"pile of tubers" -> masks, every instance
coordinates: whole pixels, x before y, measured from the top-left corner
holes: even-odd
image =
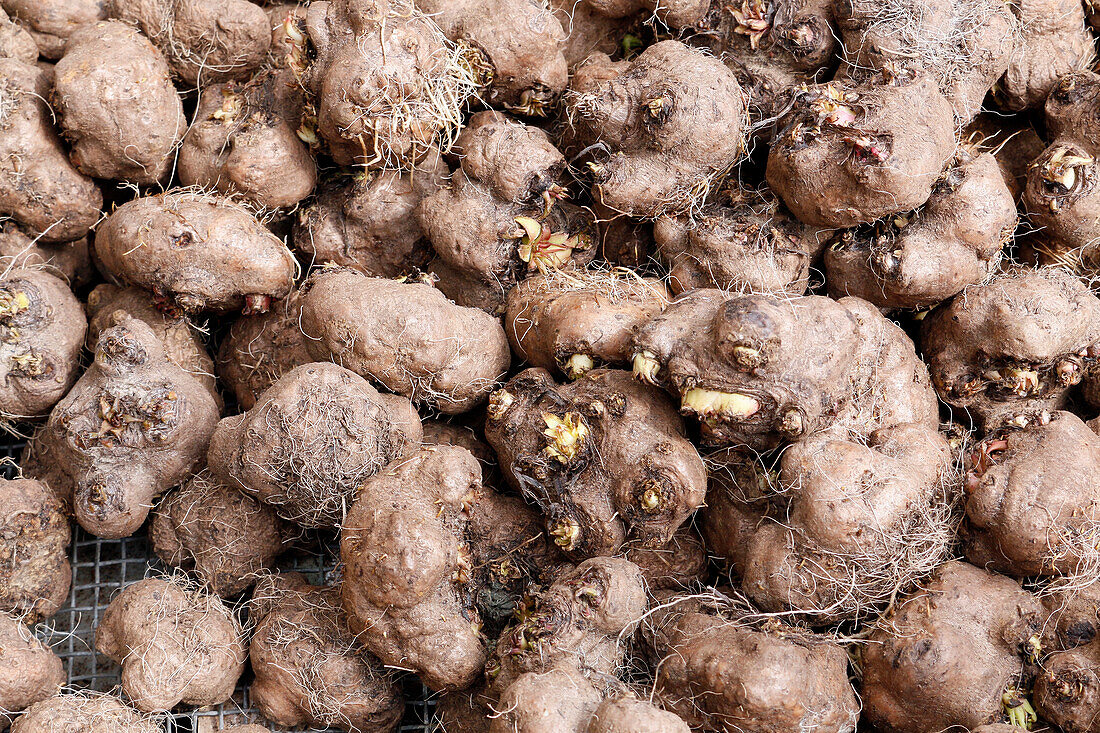
[[[26,446],[0,481],[0,733],[151,733],[196,710],[237,708],[222,730],[249,733],[286,728],[391,733],[415,718],[411,697],[431,700],[431,730],[446,733],[935,733],[945,730],[1100,732],[1100,1],[1060,0],[0,0],[0,433]],[[76,600],[70,545],[147,536],[150,573],[104,597],[89,644],[120,680],[113,691],[75,688],[51,620]],[[305,555],[319,556],[326,572],[298,573]]]

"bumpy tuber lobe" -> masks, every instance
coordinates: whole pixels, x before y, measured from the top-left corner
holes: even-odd
[[[923,589],[898,600],[893,611],[884,618],[870,636],[862,654],[863,677],[861,691],[864,719],[879,730],[903,733],[944,729],[957,725],[972,729],[986,723],[1006,721],[1006,698],[1021,697],[1028,681],[1020,678],[1024,661],[1031,639],[1037,639],[1045,616],[1042,603],[1012,580],[961,562],[950,562],[940,567]]]
[[[287,246],[265,228],[247,209],[223,198],[182,190],[132,200],[116,209],[98,228],[95,246],[98,261],[108,276],[127,284],[140,286],[192,313],[207,310],[222,313],[244,309],[246,313],[260,313],[270,308],[270,301],[290,294],[298,266]]]
[[[218,420],[218,408],[212,394],[199,380],[168,360],[161,340],[144,322],[122,314],[115,324],[101,333],[92,365],[51,413],[49,419],[28,445],[24,468],[29,476],[43,480],[59,498],[69,503],[78,522],[93,535],[111,538],[129,537],[142,525],[151,508],[153,498],[185,478],[202,457]]]
[[[72,576],[67,550],[70,543],[71,531],[61,503],[43,483],[29,479],[0,480],[0,620],[5,611],[17,615],[25,621],[32,622],[53,616],[68,599]],[[6,707],[0,703],[0,711]]]
[[[379,393],[358,375],[335,364],[324,362],[306,364],[289,371],[259,397],[255,405],[246,413],[225,418],[217,426],[207,451],[207,464],[215,480],[240,489],[275,508],[281,517],[306,527],[334,527],[340,525],[362,481],[381,470],[392,461],[408,455],[421,440],[422,428],[412,404],[403,397]]]
[[[501,470],[511,485],[537,504],[555,544],[575,559],[614,553],[629,537],[646,546],[663,546],[704,500],[706,476],[701,458],[684,434],[683,425],[672,404],[663,395],[635,381],[627,371],[596,369],[571,384],[557,385],[546,370],[533,368],[523,371],[492,396],[485,435],[500,459]]]
[[[108,0],[3,0],[0,5],[14,19],[19,21],[37,44],[35,56],[29,59],[27,63],[34,63],[39,52],[48,59],[57,59],[61,57],[67,40],[74,32],[86,25],[106,17]]]
[[[71,693],[61,693],[34,704],[12,726],[11,733],[39,733],[43,731],[87,731],[91,733],[158,733],[163,729],[158,721],[137,711],[114,695],[83,691]]]
[[[634,372],[643,381],[664,386],[680,398],[680,410],[700,420],[704,442],[722,445],[743,444],[758,448],[774,447],[835,426],[864,436],[885,427],[914,422],[934,431],[938,423],[938,408],[926,370],[907,335],[867,302],[857,298],[830,299],[818,296],[791,298],[763,295],[730,296],[721,290],[698,290],[682,296],[640,331],[635,340]],[[831,344],[829,350],[820,349],[823,337]]]
[[[265,717],[281,726],[294,727],[306,725],[317,729],[335,727],[355,733],[388,733],[394,730],[404,711],[404,700],[393,673],[384,670],[378,660],[362,649],[347,625],[338,587],[311,586],[299,573],[281,573],[266,577],[258,583],[249,606],[251,619],[255,624],[250,647],[250,662],[256,677],[250,688],[251,699]]]
[[[35,637],[32,631],[20,619],[0,611],[0,730],[7,729],[14,716],[36,703],[55,694],[66,681],[66,675],[60,658],[47,646]]]
[[[120,21],[102,21],[85,27],[70,36],[64,55],[56,65],[52,99],[59,116],[61,130],[72,146],[71,158],[81,171],[92,177],[152,185],[164,179],[174,164],[174,151],[187,128],[181,100],[172,84],[169,67],[160,51],[136,29]]]
[[[34,417],[46,414],[66,393],[79,375],[79,359],[87,325],[81,305],[65,282],[43,270],[29,269],[14,269],[0,280],[0,413],[8,417]]]
[[[508,342],[498,320],[477,309],[454,305],[442,292],[427,284],[367,277],[351,269],[328,269],[315,274],[301,287],[301,326],[307,337],[306,347],[315,359],[333,359],[355,372],[417,402],[450,414],[466,412],[484,401],[510,365]]]
[[[229,699],[244,668],[247,657],[244,632],[239,621],[217,596],[188,588],[181,581],[149,578],[127,586],[108,606],[96,630],[96,650],[122,666],[122,689],[138,709],[148,712],[167,711],[181,703],[196,706],[216,705]]]
[[[94,182],[77,170],[69,160],[54,126],[52,113],[46,102],[50,94],[50,78],[43,69],[12,59],[0,59],[0,213],[12,217],[33,236],[40,236],[47,242],[69,242],[83,237],[98,220],[103,201],[101,192]]]
[[[593,176],[593,197],[613,210],[645,218],[691,209],[700,203],[715,180],[724,175],[741,157],[746,113],[742,91],[733,73],[713,57],[675,41],[662,41],[646,49],[629,63],[613,64],[604,56],[591,56],[584,64],[599,67],[603,73],[576,74],[565,102],[567,115],[577,129],[578,143],[589,145],[599,142],[607,154],[597,157],[588,165]]]

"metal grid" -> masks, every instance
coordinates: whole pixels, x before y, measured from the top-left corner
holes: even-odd
[[[145,533],[121,540],[105,540],[89,535],[76,525],[70,552],[73,574],[69,603],[45,624],[40,624],[36,632],[64,661],[70,686],[106,692],[118,686],[120,667],[94,650],[94,632],[102,612],[124,586],[166,569],[152,551]],[[267,724],[251,705],[248,696],[249,677],[246,673],[232,700],[216,708],[174,714],[166,718],[165,728],[172,733],[215,733],[223,727],[248,723]],[[398,729],[401,733],[426,733],[431,730],[435,704],[430,692],[415,677],[408,675],[402,680],[408,702],[404,719]],[[302,572],[313,583],[326,583],[337,561],[330,549],[318,542],[319,551],[311,553],[291,552],[279,569]],[[3,464],[6,478],[14,476],[23,442],[0,443],[0,455],[11,459]]]

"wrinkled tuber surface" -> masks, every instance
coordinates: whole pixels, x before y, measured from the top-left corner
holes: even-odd
[[[119,180],[142,184],[153,184],[165,178],[174,164],[174,152],[187,127],[180,98],[170,79],[170,69],[160,51],[134,27],[118,21],[102,21],[84,27],[69,38],[64,55],[56,65],[52,98],[63,133],[72,146],[71,159],[83,173],[98,178]]]
[[[250,618],[255,625],[249,656],[256,677],[250,688],[251,699],[267,719],[281,726],[324,729],[335,727],[356,733],[388,733],[394,730],[404,711],[404,700],[392,672],[385,671],[379,661],[362,649],[358,641],[348,628],[338,588],[311,585],[297,572],[267,576],[257,585],[250,603]]]
[[[1094,581],[1087,585],[1056,586],[1043,600],[1051,611],[1041,646],[1033,650],[1042,656],[1040,662],[1042,669],[1036,679],[1032,697],[1037,714],[1066,733],[1086,733],[1094,729],[1100,710],[1100,644],[1097,637],[1098,619],[1100,615],[1100,585]]]
[[[431,247],[413,213],[421,199],[440,189],[449,170],[440,157],[431,155],[410,171],[358,171],[348,180],[341,179],[340,184],[322,185],[316,200],[300,212],[294,228],[294,244],[296,249],[317,263],[332,262],[341,266],[350,267],[372,276],[396,277],[426,266],[432,255]]]
[[[25,714],[16,720],[11,729],[11,733],[41,733],[45,731],[61,733],[159,733],[162,729],[160,722],[137,711],[114,695],[83,691],[55,695],[32,705]]]
[[[613,17],[603,14],[590,3],[573,0],[551,0],[549,4],[554,16],[562,26],[564,33],[561,51],[569,67],[573,68],[593,53],[613,54],[621,49],[624,42],[631,43],[627,38],[628,32],[639,26],[644,17],[638,14]]]
[[[0,272],[12,269],[41,269],[66,281],[74,290],[81,288],[93,279],[94,272],[86,236],[71,242],[50,242],[37,238],[33,239],[15,224],[9,221],[0,226]]]
[[[957,488],[949,443],[929,425],[912,423],[881,428],[861,437],[834,430],[816,433],[786,448],[780,460],[778,476],[769,477],[749,454],[711,455],[712,477],[703,529],[709,550],[727,560],[748,597],[766,612],[792,612],[814,625],[872,616],[951,555],[957,523],[954,501]]]
[[[331,359],[395,392],[447,414],[466,412],[484,401],[511,364],[508,342],[498,320],[477,309],[458,306],[429,284],[367,277],[352,269],[333,269],[317,272],[301,288],[301,326],[307,337],[306,346],[315,359]]]
[[[67,551],[70,541],[70,526],[61,504],[44,484],[30,479],[0,480],[0,612],[10,612],[30,622],[53,616],[68,601],[72,572]],[[0,703],[0,711],[6,707]]]
[[[971,287],[929,315],[922,323],[921,346],[939,397],[953,407],[967,410],[987,431],[1032,411],[1059,409],[1064,403],[1071,387],[1081,382],[1087,350],[1100,339],[1100,301],[1075,277],[1058,269],[1015,270],[1000,275],[989,283]]]
[[[1021,429],[1008,428],[987,437],[973,448],[967,478],[967,557],[974,565],[1016,576],[1060,574],[1095,577],[1100,571],[1100,557],[1095,538],[1100,518],[1100,438],[1077,416],[1068,412],[1044,414]]]
[[[95,649],[122,666],[121,688],[135,706],[147,712],[166,711],[181,703],[200,707],[220,703],[229,699],[244,668],[247,657],[244,632],[239,621],[217,596],[189,588],[180,581],[150,578],[129,585],[110,602],[96,629]]]
[[[441,0],[419,0],[417,6],[434,20],[448,37],[459,45],[464,57],[464,63],[487,88],[482,94],[487,102],[525,115],[544,116],[568,83],[568,68],[561,44],[568,35],[550,8],[531,0],[474,0],[458,3]]]
[[[85,236],[98,219],[103,201],[98,186],[73,166],[54,127],[52,113],[45,100],[49,98],[51,82],[46,70],[12,59],[0,59],[0,214],[11,216],[33,236],[41,236],[45,242],[69,242]]]
[[[260,224],[246,208],[225,199],[185,190],[138,198],[119,207],[99,226],[94,247],[99,263],[109,277],[147,289],[190,313],[209,310],[221,313],[243,309],[247,313],[262,313],[270,307],[270,300],[285,297],[293,286],[297,264],[287,246]]]
[[[1083,4],[1077,0],[1018,0],[1007,5],[1016,16],[1021,32],[1009,66],[995,91],[996,98],[1006,108],[1016,110],[1040,106],[1063,75],[1086,70],[1096,58],[1093,36],[1086,30]]]
[[[670,286],[677,293],[699,288],[717,288],[737,292],[804,294],[809,284],[811,264],[826,242],[825,236],[795,220],[766,188],[754,189],[743,188],[734,191],[727,202],[710,204],[695,216],[662,217],[654,223],[653,235],[660,256],[670,266]]]
[[[625,662],[627,650],[623,641],[641,620],[647,608],[645,586],[640,570],[630,562],[621,558],[597,557],[585,561],[557,579],[547,588],[527,598],[517,610],[515,622],[502,633],[486,669],[486,675],[492,689],[501,695],[529,673],[544,673],[555,668],[573,669],[586,675],[612,675]]]
[[[961,133],[962,139],[980,145],[982,149],[993,153],[1015,200],[1019,201],[1026,185],[1032,162],[1042,153],[1046,146],[1029,117],[1024,115],[1008,116],[1003,114],[981,113]]]
[[[271,568],[294,534],[292,528],[277,516],[274,508],[260,503],[236,488],[214,481],[205,470],[193,476],[182,485],[165,496],[155,510],[149,532],[154,551],[166,564],[191,570],[206,587],[219,596],[231,597],[252,586],[263,571]]]
[[[655,698],[665,707],[677,713],[696,730],[751,733],[797,733],[809,729],[825,733],[850,733],[854,730],[860,707],[847,676],[848,659],[843,647],[831,640],[775,621],[761,628],[739,620],[736,615],[725,616],[692,597],[662,599],[660,608],[644,622],[643,633],[656,666]]]
[[[894,216],[844,232],[824,251],[829,293],[835,297],[858,296],[883,308],[920,308],[934,306],[969,286],[984,281],[996,269],[1003,245],[1012,238],[1017,221],[1016,204],[992,153],[972,154],[964,149],[935,185],[927,202],[915,211]]]
[[[184,3],[173,0],[107,0],[108,9],[111,16],[135,25],[142,30],[163,53],[176,74],[187,84],[194,85],[247,76],[262,63],[270,47],[272,35],[264,10],[248,0],[188,0]]]
[[[1046,102],[1045,111],[1048,138],[1053,142],[1029,165],[1022,203],[1029,219],[1038,230],[1036,249],[1040,263],[1061,265],[1082,273],[1094,273],[1100,261],[1097,243],[1100,233],[1100,165],[1096,162],[1100,153],[1100,128],[1095,119],[1095,110],[1100,101],[1100,75],[1087,71],[1064,76],[1054,87]]]
[[[33,632],[17,618],[0,611],[0,730],[8,729],[13,717],[31,705],[55,694],[66,681],[66,675],[60,658],[47,646],[35,637]]]
[[[894,84],[878,77],[858,84],[847,79],[809,87],[795,96],[793,107],[780,121],[776,139],[768,154],[767,182],[799,220],[807,224],[829,227],[849,227],[920,207],[930,197],[934,184],[956,150],[952,107],[931,78],[921,76],[914,79],[897,79]]]
[[[204,384],[220,406],[223,401],[217,390],[214,373],[214,365],[200,334],[183,314],[174,315],[159,308],[154,298],[145,290],[135,287],[121,288],[107,283],[96,286],[88,296],[87,303],[89,322],[86,344],[89,350],[94,350],[102,332],[113,325],[116,313],[120,311],[142,321],[154,331],[163,343],[168,360],[190,374]]]
[[[488,652],[484,635],[500,628],[530,580],[551,569],[551,556],[532,512],[515,497],[503,497],[481,485],[481,465],[469,451],[456,445],[431,445],[364,482],[342,528],[341,557],[344,563],[343,604],[360,642],[386,664],[416,671],[426,685],[438,691],[467,688],[483,671]]]
[[[108,0],[1,0],[0,6],[15,19],[19,21],[37,44],[37,53],[28,62],[33,63],[39,52],[46,58],[56,59],[61,57],[68,37],[84,25],[106,17]]]
[[[45,481],[59,498],[70,504],[76,519],[88,532],[101,537],[117,538],[130,536],[142,525],[155,497],[188,476],[205,451],[219,417],[216,401],[203,383],[167,359],[164,347],[156,333],[140,320],[122,314],[116,324],[102,332],[90,367],[71,390],[54,408],[45,426],[37,432],[28,445],[24,459],[24,471],[30,476]]]
[[[461,127],[463,106],[477,84],[459,49],[447,40],[434,21],[422,13],[434,12],[422,5],[416,8],[407,0],[337,0],[311,5],[307,11],[308,36],[316,50],[316,58],[305,81],[317,98],[317,127],[338,165],[362,164],[369,168],[409,169],[438,146],[448,148]]]
[[[593,197],[613,210],[645,218],[694,208],[717,180],[742,157],[745,110],[744,95],[733,73],[713,57],[675,41],[662,41],[646,49],[627,65],[612,65],[605,56],[592,56],[584,64],[607,68],[605,73],[575,76],[566,99],[566,113],[577,129],[578,142],[590,145],[599,141],[606,152],[589,163],[593,179]]]
[[[533,367],[522,372],[492,396],[485,436],[499,456],[502,472],[510,483],[538,506],[553,542],[572,557],[581,558],[614,553],[629,537],[646,546],[663,546],[703,501],[706,488],[705,468],[693,445],[685,437],[683,424],[670,401],[658,392],[634,380],[628,371],[596,369],[571,384],[557,385],[547,371]]]
[[[223,385],[233,392],[241,409],[248,410],[252,408],[261,394],[292,369],[313,361],[306,347],[306,336],[301,332],[299,295],[295,292],[285,299],[273,302],[268,312],[254,316],[242,316],[235,321],[222,341],[217,356],[217,374]]]
[[[79,376],[80,366],[79,360],[87,324],[81,305],[65,282],[43,270],[27,269],[14,269],[0,279],[0,383],[0,414],[6,418],[43,416],[63,397]]]
[[[226,485],[235,486],[276,509],[281,517],[306,527],[334,527],[340,525],[362,481],[381,470],[392,461],[408,455],[421,438],[420,420],[410,402],[401,396],[381,394],[355,373],[331,363],[310,363],[291,370],[264,392],[248,412],[221,420],[212,438],[207,458],[212,477]]]
[[[0,57],[12,58],[27,64],[33,64],[38,60],[39,50],[34,38],[31,34],[21,23],[13,21],[3,9],[3,3],[0,3]]]
[[[514,355],[533,366],[549,369],[575,380],[597,366],[627,366],[631,361],[634,334],[669,303],[669,292],[661,280],[642,277],[628,270],[562,272],[554,270],[520,281],[509,293],[506,302],[505,327]]]
[[[917,2],[910,0],[843,0],[836,5],[844,55],[843,70],[858,76],[865,69],[886,70],[893,75],[927,72],[933,77],[952,106],[957,121],[964,125],[979,112],[986,95],[1008,68],[1020,35],[1020,29],[1013,12],[1015,5],[994,0],[929,0]]]
[[[628,541],[621,549],[622,556],[639,567],[650,593],[662,590],[682,590],[704,582],[708,574],[708,554],[697,529],[685,524],[675,533],[667,544],[659,547],[647,547],[642,544]]]
[[[209,85],[202,89],[192,123],[180,148],[179,173],[181,183],[227,194],[239,193],[249,201],[265,208],[292,207],[312,192],[317,182],[317,170],[308,146],[298,136],[302,113],[301,92],[297,86],[290,86],[283,76],[273,71],[265,71],[245,83],[231,82]]]
[[[862,649],[862,681],[863,719],[879,730],[903,733],[938,730],[959,726],[971,729],[990,722],[1007,722],[1010,711],[1019,708],[1028,680],[1021,678],[1026,655],[1044,620],[1042,603],[1012,580],[957,561],[943,564],[921,590],[899,599],[894,608],[880,622]]]
[[[682,296],[640,331],[635,341],[634,374],[650,384],[661,384],[680,397],[680,411],[700,419],[704,443],[770,447],[835,426],[865,436],[880,428],[913,422],[934,430],[938,423],[938,408],[925,366],[917,356],[911,340],[898,326],[884,318],[870,303],[854,297],[835,301],[817,295],[790,298],[762,295],[730,296],[721,290],[697,290]]]

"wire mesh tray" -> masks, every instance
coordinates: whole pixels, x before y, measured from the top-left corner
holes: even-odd
[[[37,634],[63,659],[69,685],[74,688],[106,692],[115,689],[121,679],[119,666],[94,650],[94,631],[108,604],[124,586],[167,569],[152,551],[144,531],[127,539],[107,540],[93,537],[76,525],[70,550],[73,581],[68,604],[53,617],[36,629]],[[166,728],[175,733],[215,733],[223,727],[248,723],[268,724],[250,703],[248,693],[250,674],[246,673],[232,700],[216,708],[176,713],[166,718]],[[402,679],[408,702],[404,718],[398,730],[402,733],[425,733],[431,729],[435,705],[430,692],[414,677],[409,675]],[[301,571],[313,583],[325,583],[336,564],[335,555],[323,548],[314,553],[290,552],[279,569]],[[5,466],[5,476],[12,479],[23,442],[9,442],[0,446],[0,454],[14,459]],[[270,725],[271,730],[284,730]]]

